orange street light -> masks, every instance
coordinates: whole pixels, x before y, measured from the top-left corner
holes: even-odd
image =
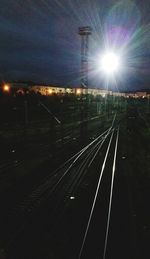
[[[53,91],[52,89],[48,89],[48,94],[51,95],[52,95]]]
[[[6,84],[6,85],[3,86],[3,91],[5,92],[9,92],[10,90],[10,86]]]

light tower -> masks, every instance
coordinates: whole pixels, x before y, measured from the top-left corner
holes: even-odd
[[[89,39],[89,35],[91,35],[92,29],[91,31],[91,27],[87,26],[85,27],[79,27],[79,31],[78,32],[81,37],[81,72],[80,77],[81,75],[81,101],[80,105],[81,113],[81,124],[80,131],[81,139],[83,142],[86,136],[87,138],[87,134],[88,130],[87,131],[88,125],[88,57]],[[86,95],[84,99],[83,97],[83,88]]]
[[[82,90],[84,88],[88,88],[88,56],[89,40],[89,34],[90,36],[92,32],[91,27],[87,26],[85,27],[79,27],[79,32],[78,32],[81,37],[81,86]]]

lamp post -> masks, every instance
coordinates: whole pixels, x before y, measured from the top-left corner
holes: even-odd
[[[81,101],[80,105],[81,109],[81,119],[80,130],[81,140],[83,141],[87,135],[87,131],[88,113],[88,57],[89,41],[89,37],[92,33],[92,31],[91,27],[87,26],[83,26],[85,27],[79,27],[78,35],[79,34],[81,38],[81,75],[80,73],[81,79]],[[85,95],[85,99],[83,93],[83,91]]]

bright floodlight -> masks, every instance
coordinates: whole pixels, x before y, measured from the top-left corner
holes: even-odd
[[[101,57],[101,59],[100,64],[101,68],[105,73],[110,75],[118,71],[120,63],[119,61],[119,57],[114,53],[110,52],[106,53]]]

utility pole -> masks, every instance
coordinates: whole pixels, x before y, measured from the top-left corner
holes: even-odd
[[[39,101],[39,105],[41,105],[50,116],[50,128],[49,132],[50,142],[50,150],[53,155],[55,155],[56,141],[56,125],[55,125],[56,123],[62,127],[61,122],[51,111],[43,102]]]
[[[28,102],[26,99],[24,102],[24,142],[26,143],[27,139],[28,131],[27,133],[28,129],[28,121],[29,123],[28,118]]]
[[[87,135],[88,119],[88,59],[89,41],[89,35],[91,35],[92,31],[91,27],[87,26],[85,27],[79,27],[79,29],[78,33],[81,37],[81,105],[81,124],[80,131],[82,141]],[[85,98],[84,99],[83,94],[85,94]]]

